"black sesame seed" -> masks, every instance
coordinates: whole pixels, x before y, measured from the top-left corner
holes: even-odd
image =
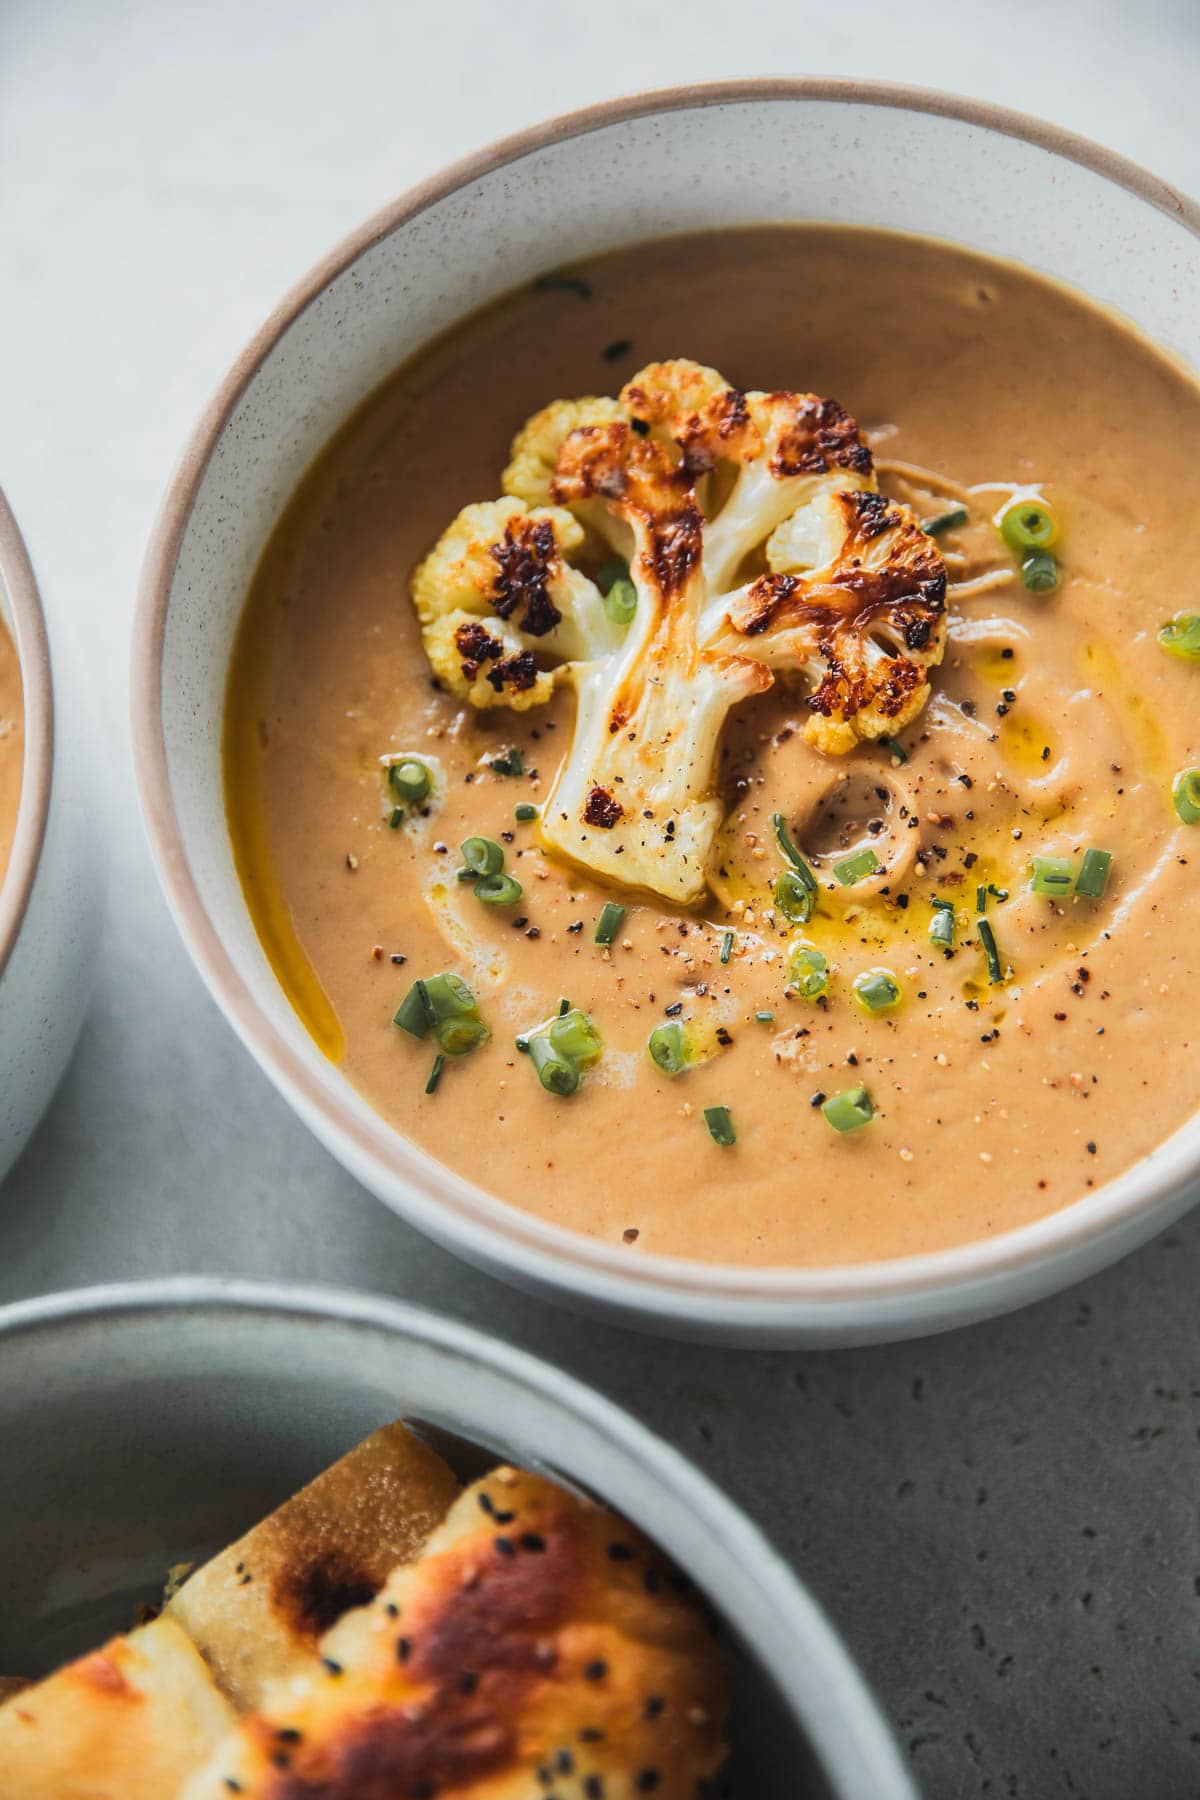
[[[603,1729],[596,1727],[584,1727],[578,1733],[578,1738],[581,1743],[593,1744],[604,1741],[606,1734]]]
[[[678,1002],[668,1005],[665,1009],[665,1014],[669,1017],[675,1017],[682,1013],[682,1002]]]
[[[599,1775],[591,1774],[585,1778],[583,1788],[585,1800],[603,1800],[604,1791],[603,1780]]]
[[[481,1491],[478,1496],[478,1504],[482,1511],[491,1516],[494,1512],[494,1505],[491,1499],[490,1494],[486,1491]]]
[[[224,1784],[228,1791],[236,1794],[240,1794],[244,1791],[240,1782],[233,1777],[228,1776],[224,1778]]]
[[[1086,1146],[1088,1153],[1095,1155],[1097,1152],[1097,1144],[1093,1141],[1089,1141]]]
[[[411,1639],[402,1636],[397,1640],[396,1647],[397,1660],[401,1663],[407,1662],[411,1654]]]
[[[644,1709],[644,1717],[648,1720],[654,1720],[661,1716],[665,1708],[665,1701],[659,1696],[652,1696],[647,1699]]]
[[[643,437],[648,435],[650,430],[649,424],[645,420],[635,417],[630,420],[631,429],[638,435]]]
[[[574,1757],[570,1750],[563,1748],[558,1751],[556,1758],[556,1766],[559,1772],[568,1774],[574,1771]]]
[[[1017,697],[1015,691],[1008,689],[1002,690],[1002,699],[1009,704],[1015,703]]]
[[[608,1665],[604,1660],[598,1659],[585,1665],[582,1672],[585,1679],[589,1681],[601,1681],[608,1675]]]
[[[321,1663],[324,1670],[329,1676],[334,1677],[342,1675],[344,1671],[342,1665],[335,1660],[327,1657],[322,1657]]]
[[[525,933],[527,939],[535,940],[539,938],[541,934],[539,928],[535,926],[531,926]]]
[[[475,1673],[467,1671],[460,1676],[458,1685],[460,1693],[471,1696],[479,1686],[479,1678]]]
[[[583,921],[581,920],[567,926],[568,933],[574,935],[581,933],[583,929]]]
[[[537,1533],[527,1532],[522,1535],[519,1541],[522,1548],[530,1553],[537,1554],[543,1553],[546,1548],[545,1539]]]
[[[510,1538],[503,1536],[497,1536],[494,1540],[494,1545],[497,1552],[504,1557],[511,1557],[515,1555],[515,1546]]]
[[[826,1093],[819,1090],[810,1097],[809,1105],[815,1108],[823,1104],[827,1097]]]
[[[302,1742],[302,1734],[299,1729],[291,1727],[281,1727],[276,1729],[275,1736],[280,1742],[296,1744]]]
[[[387,1616],[394,1619],[398,1617],[400,1609],[395,1602],[389,1601],[385,1603],[384,1611]]]
[[[503,1526],[509,1525],[515,1520],[516,1516],[515,1512],[508,1510],[493,1510],[493,1516],[496,1523]]]
[[[639,1792],[649,1792],[657,1788],[661,1781],[661,1774],[656,1768],[648,1767],[638,1771],[634,1779],[634,1789]]]
[[[602,356],[605,361],[616,361],[628,354],[632,347],[631,341],[627,339],[618,339],[607,345],[602,352]]]
[[[607,1547],[607,1554],[610,1560],[617,1562],[627,1562],[634,1559],[635,1551],[627,1544],[620,1541],[613,1541]]]

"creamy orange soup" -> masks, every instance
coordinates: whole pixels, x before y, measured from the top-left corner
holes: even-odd
[[[16,825],[21,789],[24,749],[24,721],[22,682],[16,646],[6,628],[0,622],[0,882],[6,872]]]
[[[1197,1022],[1199,834],[1172,805],[1173,777],[1200,761],[1200,662],[1166,652],[1159,628],[1196,598],[1200,521],[1185,492],[1200,457],[1200,393],[1186,374],[1110,315],[1030,272],[931,242],[875,232],[801,226],[693,236],[639,246],[508,298],[438,342],[370,398],[301,484],[257,571],[229,679],[226,746],[228,817],[246,896],[278,976],[320,1045],[395,1129],[503,1199],[560,1225],[642,1251],[745,1264],[827,1264],[930,1250],[1022,1225],[1123,1171],[1200,1106]],[[616,886],[567,861],[516,808],[543,807],[571,742],[575,699],[561,685],[545,707],[477,711],[433,681],[408,589],[414,567],[465,504],[496,498],[511,439],[528,415],[556,398],[615,393],[647,362],[676,356],[714,367],[739,388],[836,396],[873,452],[879,486],[921,520],[952,514],[928,543],[945,559],[947,637],[926,706],[894,739],[831,755],[809,742],[811,684],[786,677],[739,703],[723,733],[716,780],[723,811],[703,898],[689,907]],[[413,981],[446,970],[468,981],[492,1037],[429,1082],[434,1050],[391,1023]],[[561,996],[593,1019],[605,1049],[569,1098],[547,1092],[515,1040],[556,1011]],[[1033,592],[995,521],[1016,495],[1053,509],[1058,587]],[[488,906],[457,877],[462,840],[489,837],[523,890],[518,905]],[[784,918],[774,891],[787,866],[770,821],[782,814],[819,889],[807,923]],[[385,787],[385,761],[402,753],[427,759],[435,785],[428,805],[399,809]],[[675,1019],[693,1060],[673,1079],[649,1060],[649,1034]],[[856,1130],[834,1130],[823,1103],[861,1088],[874,1115]],[[798,942],[824,957],[825,993],[806,999],[789,960]],[[855,980],[881,969],[900,995],[877,1013],[856,998]],[[605,902],[626,907],[610,948],[594,942]],[[736,1142],[714,1142],[705,1114],[725,1107]],[[1049,894],[1030,887],[1034,857],[1055,882]],[[523,773],[497,773],[494,758],[513,749]]]

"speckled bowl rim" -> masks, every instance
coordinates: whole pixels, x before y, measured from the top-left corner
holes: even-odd
[[[466,1360],[571,1417],[616,1451],[650,1494],[668,1495],[699,1523],[708,1554],[740,1570],[750,1603],[740,1617],[725,1600],[718,1604],[727,1623],[754,1644],[755,1626],[772,1625],[777,1646],[781,1633],[811,1674],[800,1680],[774,1656],[761,1658],[760,1667],[805,1738],[823,1775],[845,1795],[873,1793],[887,1800],[917,1800],[917,1788],[882,1706],[821,1602],[752,1518],[684,1454],[612,1399],[550,1362],[463,1322],[404,1302],[330,1286],[252,1281],[222,1276],[184,1275],[63,1291],[0,1306],[0,1351],[38,1333],[69,1334],[74,1326],[180,1316],[206,1318],[217,1331],[223,1315],[251,1315],[318,1329],[324,1323],[382,1334],[395,1342],[399,1358],[406,1344],[419,1343]],[[553,1445],[528,1445],[549,1470],[570,1481],[573,1471]],[[496,1420],[494,1434],[503,1454],[504,1421]],[[643,1516],[637,1522],[653,1538],[654,1520]],[[41,1396],[30,1392],[27,1403],[36,1409]]]
[[[377,1170],[387,1189],[405,1188],[403,1215],[472,1260],[636,1316],[687,1329],[763,1328],[776,1338],[816,1328],[825,1315],[833,1328],[859,1337],[878,1315],[882,1336],[894,1335],[883,1317],[888,1303],[936,1314],[938,1300],[979,1284],[972,1317],[1021,1303],[1017,1294],[990,1304],[989,1289],[1088,1247],[1102,1263],[1102,1240],[1122,1241],[1132,1221],[1200,1175],[1200,1136],[1189,1148],[1172,1139],[1102,1188],[1018,1228],[937,1251],[855,1264],[737,1267],[620,1249],[532,1217],[457,1176],[455,1210],[426,1192],[400,1155],[409,1142],[391,1128],[385,1149],[349,1113],[334,1085],[324,1086],[269,1022],[237,971],[207,911],[189,866],[172,794],[162,713],[163,649],[172,582],[184,533],[216,443],[261,364],[286,331],[341,273],[372,246],[454,192],[539,149],[634,119],[709,106],[801,101],[867,105],[935,115],[1023,140],[1123,187],[1200,238],[1200,205],[1131,161],[1079,135],[1014,110],[918,87],[820,78],[746,78],[645,92],[583,108],[506,137],[409,189],[361,225],[293,287],[238,358],[193,432],[165,496],[148,545],[135,616],[131,684],[134,759],[146,826],[168,902],[199,969],[236,1031],[285,1094],[319,1121],[318,1136],[343,1146],[359,1168]],[[853,1312],[853,1328],[833,1314]],[[898,1335],[922,1329],[908,1322]]]
[[[53,682],[46,623],[36,578],[21,534],[4,494],[0,489],[0,579],[10,599],[15,640],[21,676],[24,723],[24,754],[16,825],[6,870],[0,885],[0,977],[12,956],[30,903],[48,822],[53,766],[54,710]]]

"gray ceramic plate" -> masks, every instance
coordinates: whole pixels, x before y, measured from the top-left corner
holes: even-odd
[[[50,1297],[0,1309],[0,1430],[5,1476],[0,1493],[0,1672],[37,1674],[128,1623],[136,1603],[157,1597],[168,1564],[201,1556],[230,1540],[373,1428],[398,1414],[420,1423],[468,1474],[489,1454],[542,1469],[606,1500],[658,1540],[707,1595],[727,1625],[735,1693],[735,1794],[743,1800],[913,1800],[914,1789],[878,1707],[822,1612],[757,1530],[683,1458],[606,1400],[543,1363],[457,1324],[394,1303],[332,1291],[185,1279]]]

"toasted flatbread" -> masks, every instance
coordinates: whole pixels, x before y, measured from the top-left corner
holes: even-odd
[[[164,1617],[110,1643],[0,1704],[0,1800],[173,1800],[188,1777],[205,1763],[234,1724],[235,1716],[203,1659],[181,1627]]]
[[[346,1612],[371,1600],[397,1566],[409,1563],[444,1518],[461,1486],[445,1462],[401,1423],[378,1430],[218,1556],[187,1578],[168,1602],[165,1614],[187,1631],[211,1667],[218,1684],[240,1712],[258,1706],[268,1686],[314,1667],[319,1639]]]

